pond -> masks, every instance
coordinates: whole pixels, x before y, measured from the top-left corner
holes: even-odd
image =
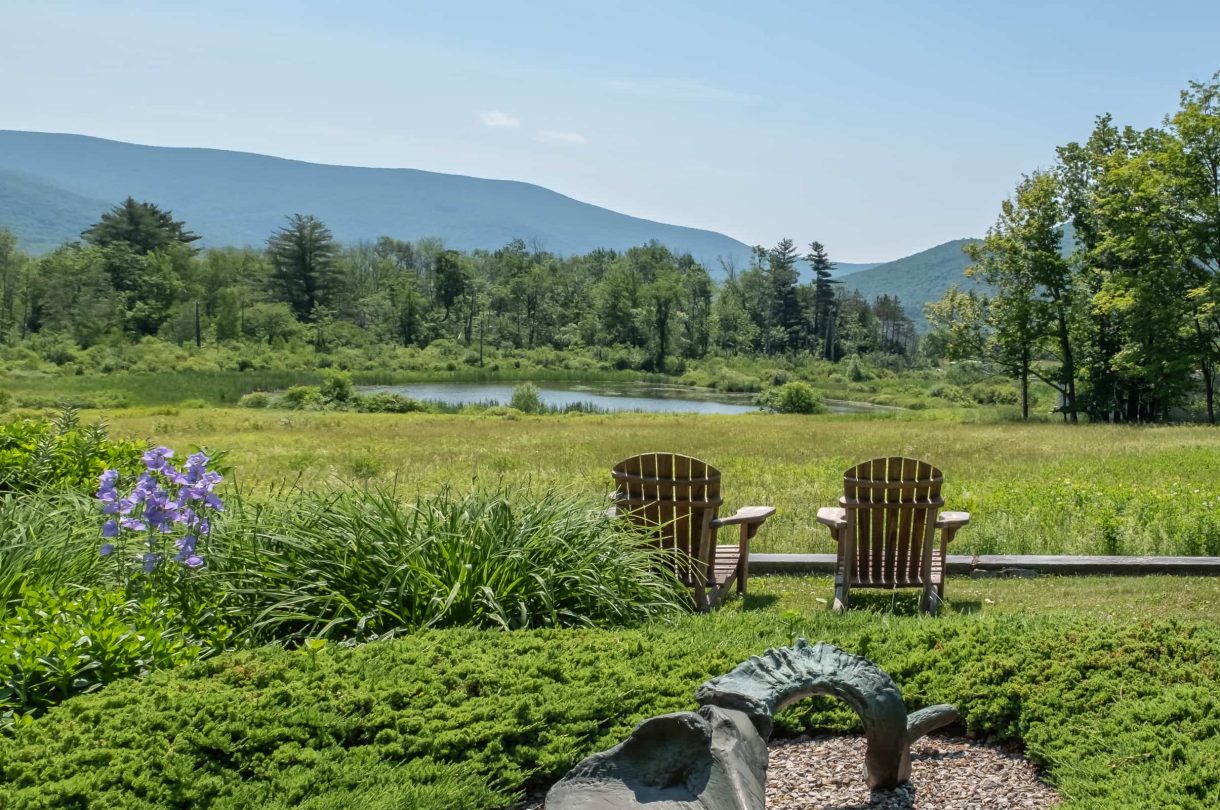
[[[542,402],[547,406],[561,408],[578,402],[606,411],[673,412],[715,414],[739,414],[757,411],[754,393],[733,393],[687,386],[639,382],[569,383],[548,381],[536,383]],[[448,404],[508,404],[516,383],[413,383],[387,386],[360,386],[357,390],[363,394],[384,392],[401,394],[418,400],[442,402]],[[828,410],[833,413],[856,413],[891,409],[866,403],[837,400],[826,400]]]

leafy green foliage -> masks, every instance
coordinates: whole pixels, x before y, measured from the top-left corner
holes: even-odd
[[[141,454],[147,445],[142,442],[110,439],[104,422],[82,425],[75,410],[68,407],[54,421],[23,419],[0,425],[0,494],[7,492],[28,492],[41,489],[72,489],[84,492],[96,487],[99,475],[110,467],[128,473],[137,469]]]
[[[210,639],[198,640],[183,632],[184,621],[178,609],[153,596],[140,600],[129,600],[122,591],[93,588],[62,587],[54,590],[26,590],[4,611],[0,634],[0,728],[26,722],[49,707],[75,695],[91,692],[115,680],[194,661],[209,650],[222,649],[228,632],[222,627],[215,628]]]
[[[812,603],[808,580],[760,578],[746,605],[633,630],[547,630],[500,634],[465,629],[425,631],[390,642],[296,651],[269,648],[217,657],[174,672],[153,673],[136,687],[123,684],[67,702],[0,744],[0,800],[17,807],[51,808],[70,801],[128,806],[285,807],[308,799],[311,807],[353,806],[393,807],[423,795],[416,806],[493,807],[509,805],[525,785],[553,780],[585,755],[616,743],[645,716],[693,708],[693,691],[702,681],[771,646],[791,643],[795,635],[827,640],[873,659],[897,680],[911,709],[943,701],[959,705],[969,730],[998,740],[1023,741],[1030,756],[1045,765],[1067,808],[1175,806],[1205,808],[1220,800],[1220,778],[1214,765],[1220,754],[1220,704],[1213,693],[1214,660],[1220,649],[1220,632],[1212,622],[1168,618],[1131,620],[1053,611],[949,612],[937,621],[864,609],[836,617]],[[855,727],[855,716],[838,702],[811,699],[781,714],[778,733]],[[1065,586],[1053,582],[1029,586],[990,583],[992,597],[1040,588],[1056,594]],[[1130,596],[1142,605],[1145,587]]]
[[[427,410],[423,403],[400,394],[386,392],[370,394],[354,397],[354,406],[357,411],[364,413],[407,413]]]
[[[340,284],[337,265],[338,246],[328,228],[316,217],[293,214],[287,223],[267,240],[268,253],[272,267],[271,279],[296,316],[302,320],[314,318],[318,309],[332,304]]]

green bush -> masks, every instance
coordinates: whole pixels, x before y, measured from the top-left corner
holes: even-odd
[[[545,409],[538,388],[533,383],[525,382],[514,387],[509,405],[512,408],[523,413],[532,414],[542,413]]]
[[[270,398],[266,392],[256,391],[242,396],[238,402],[239,407],[262,409],[268,407],[270,403]]]
[[[354,490],[336,495],[286,494],[261,507],[234,500],[210,537],[209,579],[224,583],[228,622],[255,640],[299,641],[307,637],[366,638],[422,627],[462,625],[508,629],[530,627],[632,624],[681,609],[688,601],[686,591],[658,560],[658,551],[646,545],[624,522],[610,519],[588,503],[552,492],[538,497],[526,492],[474,493],[460,497],[445,493],[407,506],[388,493]]]
[[[1220,631],[1215,626],[1162,619],[1127,623],[1087,617],[968,614],[932,621],[857,611],[838,617],[822,611],[779,621],[773,610],[728,610],[637,630],[549,630],[502,634],[465,630],[422,631],[404,639],[347,649],[330,647],[295,652],[271,648],[226,655],[69,701],[0,743],[0,805],[34,809],[62,807],[269,807],[478,808],[510,806],[526,785],[550,782],[586,755],[620,741],[639,719],[694,707],[693,692],[702,681],[771,646],[790,644],[794,634],[830,641],[871,658],[896,678],[911,709],[937,702],[956,703],[970,732],[1024,745],[1065,796],[1064,808],[1215,807],[1220,800],[1220,698],[1215,694],[1213,666],[1220,651]],[[810,699],[780,714],[777,734],[856,727],[855,717],[838,702]]]
[[[323,401],[321,389],[316,386],[293,385],[287,389],[277,402],[280,407],[297,410],[319,408]]]
[[[403,395],[386,392],[358,396],[354,400],[354,406],[357,411],[365,413],[405,413],[423,411],[427,409],[423,403]]]
[[[320,390],[321,397],[328,403],[346,404],[353,398],[354,392],[351,374],[338,370],[328,370],[324,375]]]
[[[794,381],[775,388],[767,389],[758,397],[758,404],[765,409],[779,413],[804,414],[814,414],[826,412],[825,404],[820,394],[808,384],[798,381]]]
[[[23,419],[0,425],[0,494],[7,492],[29,492],[42,489],[89,491],[96,489],[100,474],[110,467],[127,473],[139,469],[140,457],[148,445],[142,442],[111,439],[104,423],[81,425],[76,410],[67,407],[53,420]]]

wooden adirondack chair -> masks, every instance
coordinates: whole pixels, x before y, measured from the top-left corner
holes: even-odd
[[[776,508],[768,506],[745,507],[731,517],[719,518],[718,513],[722,500],[720,493],[720,471],[698,459],[673,453],[645,453],[625,459],[614,466],[612,472],[615,488],[611,496],[614,502],[613,512],[655,532],[659,547],[676,550],[675,570],[694,591],[695,604],[699,610],[706,611],[723,599],[735,580],[738,593],[745,594],[748,580],[748,543]],[[740,526],[738,544],[718,546],[715,541],[718,529],[731,525]]]
[[[819,508],[816,521],[828,526],[838,547],[834,609],[839,612],[847,607],[851,588],[922,588],[921,610],[935,614],[944,595],[944,569],[947,547],[957,530],[970,522],[969,512],[940,511],[944,504],[941,494],[942,472],[925,462],[894,456],[863,462],[844,472],[844,494],[838,507]],[[941,530],[939,547],[934,542],[935,530]]]

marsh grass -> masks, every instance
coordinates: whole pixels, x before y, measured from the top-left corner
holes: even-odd
[[[191,371],[160,373],[118,373],[103,375],[12,374],[3,377],[3,387],[17,406],[28,408],[57,408],[64,404],[85,408],[117,408],[137,406],[163,406],[196,407],[201,403],[216,405],[236,405],[243,396],[254,392],[281,391],[293,386],[319,386],[325,379],[325,370],[252,369],[247,371]],[[665,376],[626,371],[588,371],[545,368],[506,369],[499,371],[475,368],[443,372],[444,380],[456,382],[539,381],[592,382],[667,381]],[[353,371],[351,380],[358,385],[392,385],[436,381],[437,371],[379,371]]]
[[[157,439],[183,450],[194,444],[231,449],[230,459],[253,495],[287,479],[316,490],[342,486],[353,478],[352,458],[373,484],[394,482],[409,496],[511,484],[572,488],[593,500],[609,491],[608,469],[623,457],[648,450],[672,450],[703,458],[722,468],[727,511],[748,504],[773,504],[779,509],[751,546],[758,551],[809,553],[834,551],[827,532],[815,523],[816,508],[837,502],[844,470],[861,459],[896,454],[928,459],[944,471],[947,507],[971,511],[974,522],[954,540],[954,553],[1220,555],[1220,431],[1206,426],[1139,427],[1098,425],[1014,424],[982,410],[807,417],[782,415],[710,416],[626,413],[609,415],[531,416],[307,413],[273,413],[209,408],[160,417],[140,410],[112,414],[112,432]]]

